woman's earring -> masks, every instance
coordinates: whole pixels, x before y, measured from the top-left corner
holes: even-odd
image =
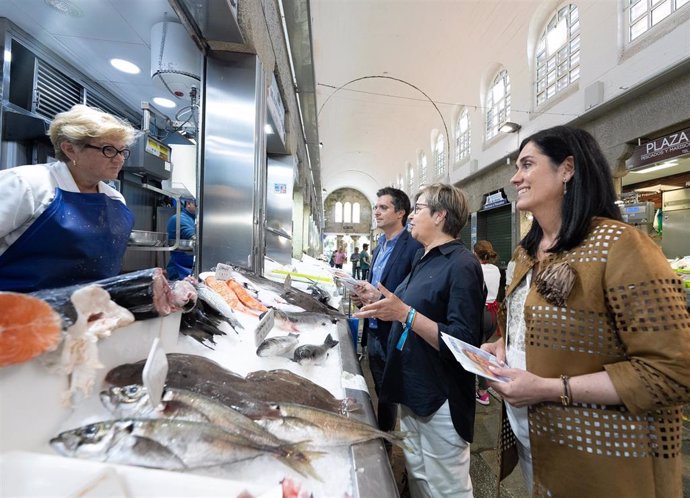
[[[563,195],[565,196],[567,193],[567,181],[565,177],[564,176],[563,183]]]

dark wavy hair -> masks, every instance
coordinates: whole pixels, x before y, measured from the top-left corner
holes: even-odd
[[[621,221],[621,212],[615,203],[616,197],[609,165],[597,141],[587,131],[567,126],[558,126],[537,132],[523,140],[520,146],[520,152],[531,141],[541,153],[549,157],[555,170],[569,155],[573,157],[574,173],[567,185],[567,193],[564,197],[561,210],[562,224],[555,244],[548,252],[556,253],[573,249],[583,242],[589,231],[593,217],[605,217]],[[535,217],[527,234],[519,243],[532,257],[536,256],[539,244],[543,236],[543,232]]]
[[[376,196],[379,197],[386,195],[390,195],[393,202],[394,210],[397,211],[403,210],[405,214],[402,220],[402,225],[405,226],[407,222],[407,219],[411,211],[411,205],[409,197],[404,191],[391,187],[385,187],[380,189],[376,192]]]

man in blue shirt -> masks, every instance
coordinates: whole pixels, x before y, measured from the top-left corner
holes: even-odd
[[[411,210],[410,200],[404,191],[387,186],[377,192],[377,200],[374,211],[377,227],[383,231],[374,251],[368,280],[375,290],[379,282],[389,289],[394,290],[404,279],[410,271],[415,254],[423,246],[413,238],[406,229],[407,218]],[[391,322],[374,319],[365,319],[363,327],[363,334],[367,334],[367,341],[369,364],[378,398],[381,397],[381,386],[387,353],[388,336],[391,328]],[[397,404],[379,402],[377,412],[378,423],[381,430],[390,431],[394,429],[397,421]],[[356,287],[364,293],[372,287],[363,285]],[[362,295],[359,303],[366,302],[366,296]],[[380,294],[376,289],[375,294],[377,299]],[[355,295],[354,300],[358,301]]]
[[[188,276],[192,273],[194,260],[193,252],[189,252],[176,250],[172,252],[171,257],[166,269],[169,280],[181,280]],[[180,239],[185,240],[192,239],[195,235],[196,200],[192,199],[180,199],[182,206],[180,213]],[[176,239],[176,231],[177,215],[173,215],[169,220],[167,226],[168,237],[171,241]]]

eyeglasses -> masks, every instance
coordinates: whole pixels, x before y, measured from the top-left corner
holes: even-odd
[[[427,208],[430,206],[427,204],[422,203],[418,203],[414,205],[414,214],[416,214],[422,209]]]
[[[100,147],[88,144],[86,144],[82,147],[100,150],[103,155],[107,158],[114,158],[119,152],[125,160],[130,156],[131,152],[128,148],[124,148],[120,150],[115,147],[111,145],[107,145]]]

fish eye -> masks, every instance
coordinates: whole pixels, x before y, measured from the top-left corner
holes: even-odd
[[[140,386],[136,385],[128,385],[123,388],[124,393],[127,395],[132,396],[137,394],[140,390]]]
[[[99,430],[99,428],[97,424],[91,424],[89,425],[84,427],[79,431],[79,435],[83,437],[88,439],[92,439],[98,434]]]

